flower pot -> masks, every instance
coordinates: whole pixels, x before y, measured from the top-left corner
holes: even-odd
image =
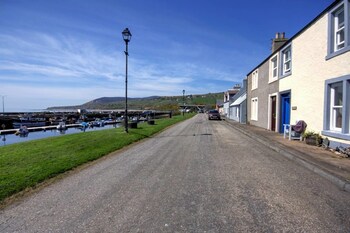
[[[309,137],[305,138],[305,140],[306,144],[311,145],[312,145],[316,146],[317,145],[317,141],[316,137]]]

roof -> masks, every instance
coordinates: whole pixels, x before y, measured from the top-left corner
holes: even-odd
[[[233,95],[232,102],[235,103],[235,101],[241,97],[241,96],[246,95],[247,91],[246,88],[241,88],[239,92],[234,96]],[[232,105],[233,104],[229,105],[232,106]]]
[[[239,92],[241,90],[239,89],[230,89],[226,91],[225,94],[228,94],[226,93],[231,94],[235,94]]]
[[[245,92],[243,95],[242,95],[233,102],[230,106],[235,106],[239,105],[245,100],[246,100],[247,95],[246,94]]]
[[[262,62],[248,73],[247,76],[249,76],[249,75],[263,64],[278,52],[284,48],[286,46],[292,42],[295,38],[301,34],[310,27],[325,14],[331,9],[338,4],[344,0],[336,0],[331,4],[323,11],[317,16],[309,23],[293,36],[285,42],[285,44],[271,54]]]

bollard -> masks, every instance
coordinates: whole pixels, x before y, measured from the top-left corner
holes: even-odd
[[[131,128],[137,128],[137,122],[130,122],[129,124],[128,122],[128,127]]]

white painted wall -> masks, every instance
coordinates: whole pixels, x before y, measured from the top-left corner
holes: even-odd
[[[324,59],[327,55],[328,23],[328,15],[326,14],[292,41],[292,75],[284,78],[280,79],[279,91],[291,90],[291,106],[296,106],[298,110],[291,110],[291,124],[298,120],[304,120],[308,125],[307,129],[319,132],[323,131],[324,101],[325,80],[341,76],[350,74],[350,52],[342,54],[329,60]]]

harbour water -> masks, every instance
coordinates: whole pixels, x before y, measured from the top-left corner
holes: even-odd
[[[80,133],[84,133],[81,128],[66,128],[68,129],[62,131],[54,129],[54,130],[39,131],[33,132],[29,132],[28,136],[24,137],[17,136],[14,134],[0,135],[0,147],[12,144],[17,143],[28,141],[45,138],[50,137],[60,136],[70,134]],[[103,127],[98,127],[88,128],[84,131],[86,132],[90,131],[103,130],[114,128],[117,128],[121,126],[120,124],[109,124],[111,125],[106,125]]]

